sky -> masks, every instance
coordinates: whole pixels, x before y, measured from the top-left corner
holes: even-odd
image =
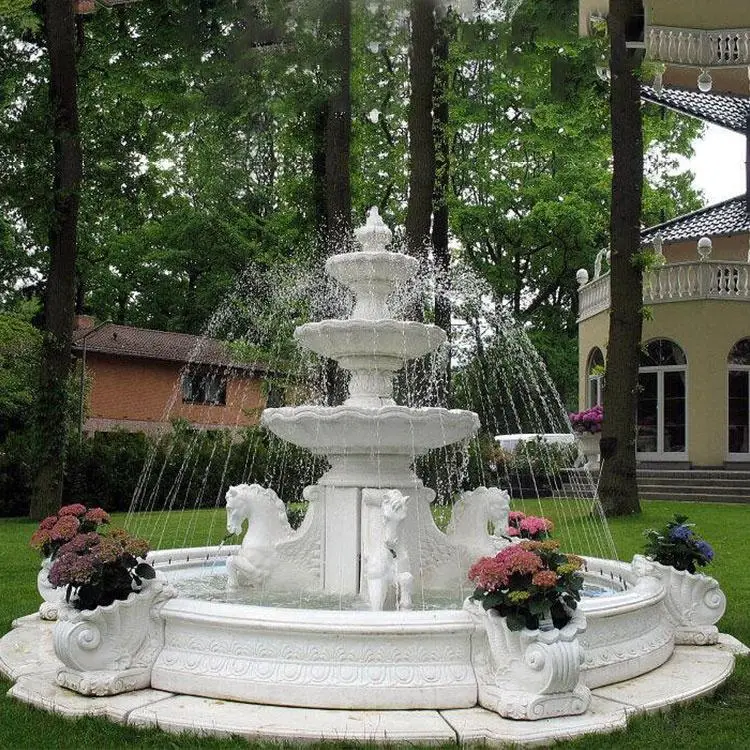
[[[703,137],[694,143],[695,156],[687,162],[696,175],[695,186],[703,192],[707,206],[745,193],[745,173],[746,143],[744,135],[713,125],[707,125]]]

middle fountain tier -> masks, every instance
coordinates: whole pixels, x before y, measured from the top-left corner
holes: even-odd
[[[405,517],[399,528],[403,559],[408,559],[415,590],[430,588],[444,574],[445,554],[434,556],[436,530],[429,507],[436,493],[422,485],[411,468],[415,457],[474,436],[480,425],[475,412],[434,407],[417,408],[397,405],[393,396],[393,378],[407,362],[433,352],[446,342],[446,333],[435,325],[396,319],[388,303],[393,294],[418,272],[418,260],[386,249],[392,234],[373,207],[365,225],[354,232],[362,250],[332,256],[326,263],[326,272],[356,296],[351,317],[306,324],[296,328],[295,338],[301,347],[337,361],[343,369],[350,372],[349,394],[342,405],[330,407],[307,405],[264,410],[261,423],[280,438],[328,459],[331,467],[308,493],[311,534],[316,526],[321,537],[319,553],[321,587],[327,592],[343,595],[363,593],[368,585],[367,563],[377,558],[383,546],[395,555],[388,538],[388,490],[398,490],[407,497]]]

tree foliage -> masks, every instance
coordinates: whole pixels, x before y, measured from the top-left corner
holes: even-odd
[[[336,5],[323,0],[163,0],[139,2],[79,18],[78,88],[84,167],[81,191],[76,276],[78,311],[126,324],[195,333],[204,329],[218,304],[250,265],[256,275],[315,257],[321,246],[320,219],[326,196],[315,176],[321,159],[321,116],[341,85]],[[441,205],[447,208],[449,246],[454,262],[465,263],[489,283],[489,305],[513,312],[530,332],[566,401],[572,406],[576,389],[576,268],[591,266],[596,252],[608,244],[612,154],[606,84],[595,75],[602,54],[601,41],[577,39],[574,0],[537,0],[522,4],[511,21],[499,3],[482,3],[498,12],[465,18],[452,12],[438,72],[447,119],[442,128],[438,166],[448,164]],[[46,225],[54,202],[50,174],[48,62],[39,28],[25,0],[0,0],[0,303],[6,310],[20,299],[40,298],[50,272]],[[378,205],[388,224],[404,226],[409,193],[410,1],[377,3],[350,0],[351,218],[360,224],[369,205]],[[643,108],[646,157],[643,222],[652,224],[697,207],[689,173],[679,171],[677,155],[689,155],[698,124],[649,105]],[[465,304],[456,314],[478,330],[482,313]],[[430,237],[424,221],[419,234]]]

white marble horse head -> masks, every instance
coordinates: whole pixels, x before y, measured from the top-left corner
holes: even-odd
[[[226,495],[227,525],[228,533],[241,534],[243,521],[252,518],[254,526],[258,524],[270,530],[280,526],[288,525],[285,506],[281,500],[273,490],[257,484],[242,484],[228,488]]]

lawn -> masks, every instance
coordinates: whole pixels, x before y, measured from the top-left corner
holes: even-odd
[[[711,698],[673,709],[665,714],[632,719],[627,731],[604,736],[594,736],[557,744],[555,748],[583,750],[597,748],[642,750],[672,748],[704,748],[734,750],[747,742],[747,719],[750,708],[750,660],[738,659],[735,675]],[[612,520],[610,526],[619,557],[626,560],[642,549],[644,528],[660,526],[676,512],[687,514],[697,525],[699,532],[714,545],[718,556],[708,571],[721,582],[729,603],[720,629],[750,644],[750,578],[747,574],[745,525],[750,510],[747,506],[653,501],[644,503],[642,516]],[[71,721],[33,709],[4,696],[11,683],[0,678],[0,748],[142,748],[192,748],[199,750],[249,747],[245,740],[217,739],[165,735],[157,730],[139,731],[94,718]],[[39,558],[27,545],[35,524],[24,520],[0,519],[0,633],[6,633],[14,618],[34,611],[39,604],[35,581]],[[199,512],[190,520],[176,514],[136,519],[131,525],[142,533],[157,530],[163,544],[182,544],[188,521],[198,535],[210,531],[211,541],[219,542],[224,531],[219,521],[208,512]],[[541,503],[544,514],[558,521],[559,506],[550,501]],[[585,514],[582,510],[581,517],[570,522],[573,537],[577,527],[585,524]],[[253,743],[254,747],[279,747],[270,743]],[[342,743],[335,747],[361,747]]]

